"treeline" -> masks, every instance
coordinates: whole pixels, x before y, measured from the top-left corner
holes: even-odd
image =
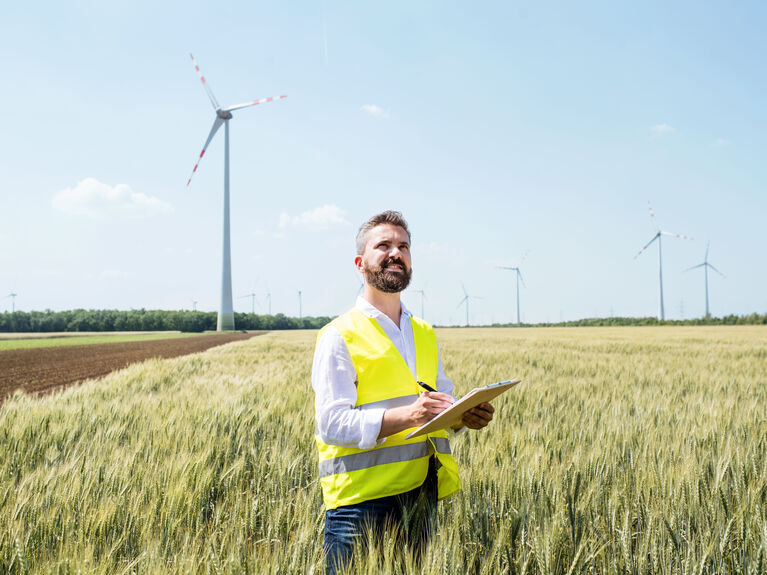
[[[563,322],[550,322],[534,324],[522,324],[522,327],[595,327],[618,326],[649,326],[672,325],[758,325],[767,324],[767,314],[752,314],[740,316],[733,314],[721,317],[710,316],[701,318],[678,320],[659,320],[654,317],[644,317],[640,318],[630,317],[586,318]],[[509,327],[516,326],[516,324],[493,324],[493,327]]]
[[[215,330],[217,326],[217,313],[196,311],[148,310],[90,310],[78,309],[74,310],[56,312],[48,310],[27,312],[20,311],[0,313],[0,332],[100,332],[123,331],[168,331],[199,332]],[[308,317],[300,318],[288,317],[282,314],[266,315],[235,313],[235,326],[237,330],[275,330],[314,329],[319,328],[331,321],[331,317]]]

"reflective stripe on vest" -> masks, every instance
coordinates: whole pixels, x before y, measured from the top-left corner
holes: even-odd
[[[320,478],[341,473],[346,473],[385,464],[419,459],[431,455],[427,441],[418,443],[393,446],[381,446],[380,448],[342,456],[320,462],[319,467],[319,474]],[[446,438],[434,437],[431,440],[437,452],[447,455],[451,454],[449,442]]]
[[[461,489],[457,466],[452,457],[449,442],[445,430],[412,439],[405,438],[412,428],[390,436],[378,447],[364,450],[325,444],[317,433],[316,440],[319,453],[319,474],[326,508],[329,509],[405,492],[420,485],[427,476],[429,456],[434,452],[438,460],[438,497],[443,498]],[[353,309],[330,323],[340,332],[354,365],[357,378],[357,400],[355,410],[388,409],[412,404],[422,392],[403,358],[375,320],[367,317],[359,310]],[[417,378],[435,387],[438,363],[438,354],[434,332],[427,323],[411,317],[416,355]]]

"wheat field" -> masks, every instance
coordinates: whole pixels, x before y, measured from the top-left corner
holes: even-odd
[[[389,540],[380,548],[358,550],[356,573],[611,573],[763,573],[767,571],[767,328],[719,327],[456,329],[438,331],[443,363],[460,396],[472,387],[516,376],[524,382],[496,401],[496,418],[486,430],[464,433],[451,443],[462,472],[463,492],[440,504],[439,530],[418,563]],[[182,358],[148,361],[42,399],[16,394],[0,407],[0,573],[180,574],[185,573],[322,573],[323,508],[317,479],[310,369],[315,332],[277,332]]]

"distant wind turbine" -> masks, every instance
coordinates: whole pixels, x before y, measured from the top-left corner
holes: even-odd
[[[634,257],[634,260],[655,241],[658,240],[659,268],[659,301],[658,320],[665,320],[664,308],[663,289],[662,266],[662,258],[661,239],[663,235],[688,240],[694,239],[688,236],[660,230],[656,222],[653,210],[649,202],[648,205],[650,212],[650,216],[656,231],[655,235],[640,250]]]
[[[462,283],[462,288],[464,293],[464,297],[459,303],[456,309],[465,303],[466,311],[466,326],[469,327],[469,300],[473,298],[474,299],[482,299],[481,296],[476,296],[468,294],[466,290],[464,285]]]
[[[238,299],[243,299],[249,297],[252,299],[252,309],[251,314],[254,314],[255,312],[256,294],[254,293],[250,293],[239,297]]]
[[[414,290],[416,294],[417,293],[420,294],[421,298],[421,313],[420,317],[421,319],[425,319],[424,312],[424,306],[425,292],[422,288],[421,290]]]
[[[229,121],[232,117],[233,111],[263,103],[285,98],[287,96],[270,97],[243,103],[223,108],[219,105],[205,79],[193,56],[189,54],[191,58],[216,114],[214,122],[197,162],[194,167],[187,183],[188,187],[208,146],[223,123],[225,130],[224,178],[224,209],[223,232],[223,251],[221,300],[217,323],[217,331],[234,330],[234,318],[232,296],[230,234],[229,175]]]
[[[298,294],[299,312],[299,319],[302,319],[302,291],[300,290],[298,290]]]
[[[197,311],[197,305],[198,301],[196,300],[194,300],[192,301],[193,305],[193,311]]]
[[[723,277],[727,277],[722,273],[718,269],[708,262],[708,258],[710,242],[707,242],[707,246],[703,263],[693,266],[684,271],[688,271],[702,267],[704,268],[705,288],[705,296],[706,310],[705,317],[710,317],[709,306],[708,274],[708,268],[712,269],[718,273]]]
[[[5,298],[2,299],[12,298],[12,313],[15,313],[15,297],[18,295],[12,291],[7,295],[3,297]]]
[[[520,296],[519,283],[521,279],[523,286],[527,287],[526,286],[522,277],[520,267],[504,266],[496,266],[500,269],[509,270],[515,272],[516,280],[516,299],[517,321],[517,325],[521,324],[520,307]]]
[[[271,299],[271,293],[269,292],[267,292],[266,296],[268,304],[268,315],[272,316]]]

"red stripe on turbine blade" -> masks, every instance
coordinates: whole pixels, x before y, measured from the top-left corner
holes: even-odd
[[[205,153],[205,149],[204,148],[201,152],[200,157],[201,159]]]
[[[198,168],[198,164],[196,164],[193,170],[193,173],[196,172],[197,168]]]
[[[201,76],[201,80],[204,84],[206,81],[204,76]]]

